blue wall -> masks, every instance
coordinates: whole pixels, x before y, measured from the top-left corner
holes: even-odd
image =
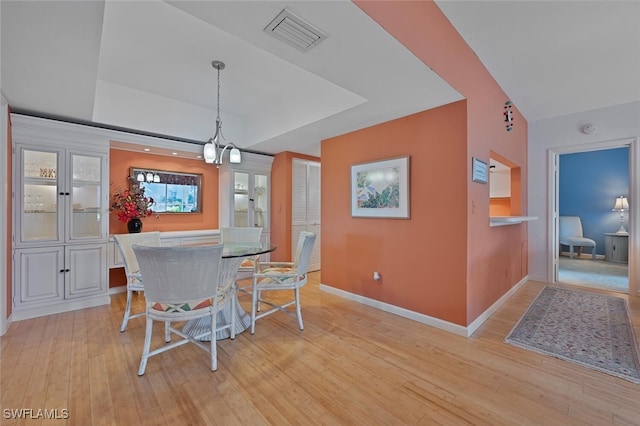
[[[584,237],[596,240],[597,254],[604,254],[604,233],[616,232],[620,225],[620,213],[612,211],[615,203],[615,199],[621,195],[629,198],[629,148],[621,148],[561,155],[560,160],[559,193],[559,212],[561,216],[579,216],[582,222]],[[628,213],[624,212],[624,227],[629,230]]]

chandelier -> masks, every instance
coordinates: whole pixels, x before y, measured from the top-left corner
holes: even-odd
[[[212,163],[219,167],[222,163],[224,154],[227,149],[231,146],[229,158],[230,163],[241,163],[241,155],[240,151],[233,143],[227,142],[222,132],[222,121],[220,117],[220,70],[225,69],[225,63],[216,60],[212,61],[212,65],[217,71],[217,111],[215,135],[204,145],[203,155],[206,163]],[[225,142],[221,145],[221,141]]]

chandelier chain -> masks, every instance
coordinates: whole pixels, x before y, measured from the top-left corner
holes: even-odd
[[[217,120],[220,120],[220,67],[217,67]]]

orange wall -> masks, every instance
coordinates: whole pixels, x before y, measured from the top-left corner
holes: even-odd
[[[320,158],[287,151],[276,155],[272,164],[271,177],[272,188],[271,193],[271,243],[277,245],[278,249],[271,254],[271,261],[290,261],[292,256],[292,235],[291,231],[292,223],[292,159],[297,158],[313,161],[320,161]]]
[[[203,213],[176,214],[166,213],[155,216],[151,216],[143,219],[143,231],[171,231],[213,229],[218,229],[219,199],[218,170],[215,166],[207,164],[203,161],[134,152],[116,149],[110,149],[110,196],[117,187],[126,188],[128,184],[127,179],[130,167],[203,174]],[[125,223],[118,221],[116,214],[111,212],[109,220],[109,234],[128,233]]]
[[[490,199],[490,216],[511,216],[511,197],[496,197]]]
[[[467,235],[460,243],[460,250],[466,250],[466,299],[467,310],[465,324],[469,324],[503,295],[527,274],[527,224],[489,228],[489,186],[472,182],[470,175],[471,157],[477,157],[488,162],[491,151],[495,151],[521,167],[521,214],[526,216],[527,184],[526,180],[527,148],[527,122],[513,105],[514,125],[512,132],[506,132],[503,120],[504,104],[509,99],[433,1],[357,1],[353,2],[467,99],[466,156],[463,160],[466,192],[465,207]],[[459,193],[459,188],[449,184],[448,189]],[[465,268],[461,260],[457,268]]]
[[[333,138],[322,142],[322,244],[321,251],[323,284],[459,324],[466,324],[466,178],[467,163],[466,156],[466,102],[462,101]],[[350,207],[351,191],[350,182],[351,165],[396,157],[410,155],[410,219],[352,218]],[[374,270],[381,274],[382,279],[379,283],[372,279]]]

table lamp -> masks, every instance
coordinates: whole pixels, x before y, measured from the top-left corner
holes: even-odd
[[[621,225],[616,234],[628,235],[627,231],[624,227],[624,211],[629,211],[629,206],[628,201],[626,197],[620,196],[616,200],[614,207],[611,211],[616,211],[620,212],[620,219]]]

